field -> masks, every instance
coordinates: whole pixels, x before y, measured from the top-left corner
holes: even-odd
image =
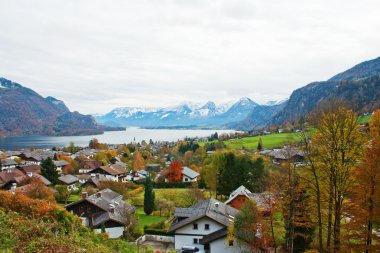
[[[234,149],[243,149],[253,150],[257,149],[258,142],[260,137],[262,140],[264,150],[265,149],[280,148],[285,144],[289,142],[301,141],[299,140],[303,139],[299,133],[277,133],[275,134],[266,135],[262,136],[246,137],[239,139],[233,139],[225,141],[223,142],[226,144],[227,148]]]
[[[136,210],[136,214],[138,218],[137,228],[143,230],[144,228],[144,226],[153,224],[158,223],[167,219],[167,217],[163,217],[150,215],[146,215],[144,212],[143,208],[139,208]]]

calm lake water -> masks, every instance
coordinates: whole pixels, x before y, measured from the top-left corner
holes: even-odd
[[[124,131],[118,131],[106,132],[102,135],[80,136],[34,136],[12,137],[0,137],[0,148],[2,149],[11,150],[21,148],[35,147],[36,148],[47,148],[68,146],[71,141],[75,143],[76,146],[88,146],[90,139],[97,138],[101,143],[114,144],[120,144],[129,143],[133,141],[140,142],[143,140],[148,141],[151,139],[154,141],[175,141],[183,139],[186,137],[206,137],[216,132],[220,135],[224,133],[232,133],[236,130],[183,130],[161,129],[152,129],[128,128]]]

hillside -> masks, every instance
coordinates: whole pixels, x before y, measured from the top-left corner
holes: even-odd
[[[77,112],[70,112],[64,102],[51,97],[44,98],[34,91],[19,84],[11,81],[4,78],[0,78],[0,136],[42,135],[80,135],[99,134],[103,133],[104,127],[96,123],[92,116],[88,115],[83,115]]]
[[[96,234],[87,228],[81,225],[80,219],[76,216],[68,212],[63,208],[55,204],[51,204],[44,200],[34,200],[20,194],[13,194],[4,191],[0,191],[0,227],[2,228],[0,234],[0,252],[100,252],[120,252],[131,253],[138,252],[135,246],[128,243],[120,239],[114,240],[110,240],[101,234]],[[141,248],[139,252],[144,252]]]
[[[321,103],[334,99],[343,100],[351,104],[356,112],[361,113],[371,111],[380,108],[380,57],[375,59],[361,63],[333,77],[326,81],[313,82],[292,92],[289,100],[279,105],[260,106],[253,109],[244,120],[227,125],[239,130],[249,130],[261,128],[271,125],[278,125],[288,121],[292,121],[311,112]]]

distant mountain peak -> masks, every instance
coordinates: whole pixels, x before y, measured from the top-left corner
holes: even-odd
[[[0,77],[0,89],[10,88],[8,89],[17,88],[22,88],[22,86],[20,84],[13,82],[10,80],[6,79],[2,77]]]

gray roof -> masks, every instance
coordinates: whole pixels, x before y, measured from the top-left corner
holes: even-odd
[[[72,175],[68,174],[69,175],[60,176],[58,179],[62,182],[68,185],[74,184],[75,183],[79,181],[79,178],[76,177]]]
[[[2,166],[14,166],[18,165],[18,163],[12,159],[5,159],[1,161]]]
[[[112,220],[118,222],[122,224],[126,224],[127,220],[127,216],[133,213],[136,208],[132,205],[124,201],[122,195],[119,194],[107,188],[96,193],[86,198],[70,204],[65,207],[69,207],[83,201],[88,201],[106,212],[101,212],[95,215],[92,220],[92,225],[97,226],[102,223],[108,220]],[[114,212],[110,212],[110,204],[115,206]]]
[[[281,149],[275,149],[271,152],[268,155],[278,159],[286,160],[291,158],[297,155],[302,157],[305,156],[305,152],[303,150],[299,150],[291,148],[285,148]]]
[[[69,163],[67,161],[63,160],[59,160],[57,161],[53,161],[55,166],[58,167],[69,165]]]
[[[192,179],[193,179],[199,176],[199,173],[185,166],[183,169],[182,174],[183,174]]]
[[[175,218],[186,218],[178,222],[173,222],[168,232],[173,232],[178,229],[188,224],[204,217],[207,217],[227,227],[230,223],[235,217],[238,212],[239,211],[215,199],[207,199],[196,204],[188,208],[176,208],[175,212],[174,214]]]

